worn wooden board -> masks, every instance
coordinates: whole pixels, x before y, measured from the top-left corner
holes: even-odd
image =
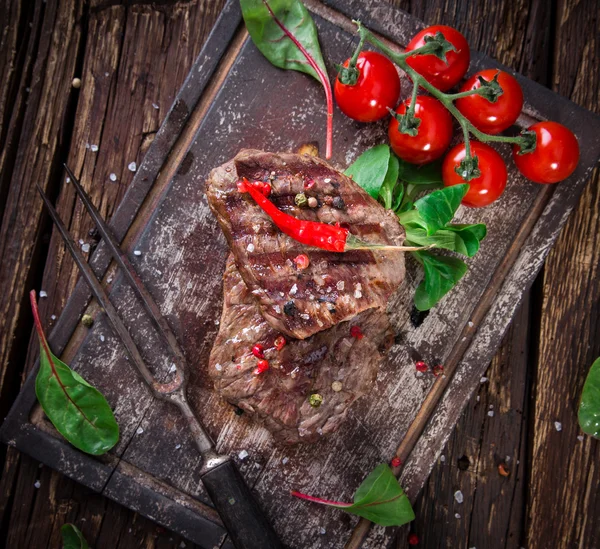
[[[241,50],[227,72],[223,91],[204,113],[202,103],[192,116],[192,131],[199,135],[185,158],[181,155],[168,165],[174,178],[163,177],[151,188],[157,199],[142,211],[140,220],[155,212],[134,245],[144,253],[139,259],[142,272],[184,343],[191,362],[204,363],[214,332],[222,265],[214,258],[223,256],[222,240],[206,210],[199,182],[211,167],[235,153],[238,143],[285,149],[292,148],[304,140],[314,139],[320,125],[299,123],[296,119],[266,117],[258,99],[265,91],[255,77],[273,70],[239,34]],[[328,478],[318,488],[321,493],[331,490],[348,497],[364,472],[380,459],[388,459],[405,432],[409,430],[421,400],[432,384],[415,378],[408,347],[396,348],[391,361],[382,373],[374,400],[385,400],[390,406],[377,410],[364,401],[354,411],[349,421],[336,438],[315,447],[281,452],[263,432],[250,426],[219,404],[207,390],[205,378],[199,371],[191,395],[223,449],[233,451],[243,448],[251,450],[251,463],[243,464],[249,479],[254,483],[267,506],[274,511],[285,501],[289,512],[275,516],[275,524],[285,533],[295,531],[297,546],[341,542],[352,519],[327,513],[327,535],[319,535],[320,522],[305,505],[272,495],[277,487],[294,485],[315,490],[317,477]],[[146,475],[134,476],[130,464],[161,479],[183,492],[203,498],[193,473],[185,475],[169,461],[152,459],[152,444],[163,439],[175,447],[184,435],[172,411],[153,407],[133,387],[131,395],[123,395],[116,385],[106,391],[130,432],[140,424],[145,432],[139,437],[124,438],[118,449],[121,461],[104,492],[118,499],[125,497],[118,479],[133,478],[141,485],[157,490]],[[452,332],[457,343],[470,344],[483,368],[487,363],[485,352],[493,353],[494,337],[500,338],[503,322],[508,322],[507,310],[500,307],[496,331],[482,340],[468,324],[470,317],[485,324],[487,311],[457,293],[453,301],[450,297],[418,330],[411,330],[400,314],[395,317],[398,328],[406,328],[405,343],[424,356],[444,360],[453,353],[446,334]],[[526,274],[533,276],[544,254],[531,241],[530,229],[555,198],[541,188],[530,185],[524,193],[513,180],[508,204],[515,206],[503,219],[497,211],[488,225],[502,228],[505,236],[519,235],[536,261]],[[404,479],[414,495],[428,472],[434,454],[449,431],[455,409],[461,407],[465,397],[459,393],[460,402],[443,400],[447,412],[437,415],[443,421],[426,432],[434,442],[419,453],[421,470],[409,469],[416,460],[411,456]],[[305,104],[308,122],[323,114],[314,110],[321,103],[319,86],[307,84],[301,75],[285,74],[276,82],[268,81],[275,99],[290,85],[302,91],[297,101],[287,100],[271,105],[270,113],[290,111],[290,105]],[[355,125],[337,116],[337,143],[345,143],[334,160],[344,167],[360,150],[382,139],[383,126],[355,136]],[[518,245],[512,248],[516,257],[503,260],[510,243],[489,237],[486,255],[471,269],[474,280],[494,281],[493,268],[512,272],[510,259],[520,260]],[[87,336],[73,362],[102,387],[105,374],[88,371],[94,364],[84,364],[86,356],[97,361],[99,352],[106,352],[110,331],[100,317],[92,333]],[[338,60],[349,51],[348,38],[329,21],[318,19],[328,61]],[[400,15],[389,18],[390,28],[384,28],[369,20],[370,13],[363,13],[362,20],[403,44],[417,23]],[[117,278],[113,292],[135,321],[135,310]],[[555,233],[543,233],[546,251],[565,214],[562,208],[559,216],[545,218]],[[565,197],[573,202],[585,178],[582,173],[572,179]],[[120,373],[123,387],[127,385],[127,365],[116,355],[110,366]],[[196,461],[183,442],[181,465],[193,470]],[[373,546],[389,542],[392,533],[375,530],[371,537]],[[231,129],[221,127],[221,117],[232,118],[240,111],[245,113]],[[518,274],[508,297],[517,301],[523,287]],[[416,281],[414,277],[397,301],[408,303]],[[555,103],[554,96],[530,89],[529,96]],[[224,146],[217,151],[208,146],[218,134]],[[524,219],[532,219],[526,231],[517,229]],[[43,419],[37,418],[35,436],[44,428]],[[150,161],[165,160],[151,151],[147,154]],[[360,5],[347,5],[352,14],[359,14]],[[177,528],[165,514],[155,517]],[[286,468],[279,464],[283,454],[290,458]],[[439,395],[445,380],[428,394]],[[98,336],[104,329],[106,344],[100,346]],[[320,11],[325,16],[339,23],[334,13]],[[294,140],[282,141],[283,136],[291,135],[294,131]],[[465,326],[465,335],[457,335],[459,326]],[[416,425],[421,428],[425,425],[421,414]],[[461,359],[464,349],[459,348],[455,361]],[[172,452],[162,448],[155,450],[170,456]],[[374,14],[385,7],[373,5]],[[473,380],[473,367],[465,379]],[[159,272],[171,275],[161,281]],[[216,241],[220,248],[207,250]],[[492,294],[484,305],[495,302]],[[261,125],[258,132],[253,126],[258,120]],[[248,82],[256,88],[248,92]],[[445,361],[448,371],[453,361]],[[49,432],[44,440],[53,441]],[[534,106],[543,112],[543,104]]]

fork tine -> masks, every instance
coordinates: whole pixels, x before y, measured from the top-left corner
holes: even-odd
[[[184,370],[179,374],[185,377],[185,372],[187,365],[184,355],[175,336],[170,327],[162,315],[155,301],[144,285],[127,256],[121,249],[111,229],[106,223],[77,178],[66,164],[63,165],[69,176],[84,205],[92,218],[116,262],[124,273],[129,283],[140,299],[144,307],[154,321],[160,334],[168,345],[176,359],[175,366]]]
[[[36,184],[39,192],[48,210],[53,221],[57,227],[66,246],[96,298],[105,311],[120,338],[138,369],[144,380],[155,394],[160,393],[156,396],[163,396],[159,389],[151,373],[148,369],[135,343],[120,318],[116,310],[110,301],[103,287],[98,280],[82,254],[77,247],[52,204],[40,186]]]

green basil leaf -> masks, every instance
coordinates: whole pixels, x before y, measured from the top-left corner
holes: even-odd
[[[427,234],[432,235],[451,221],[463,198],[469,189],[469,184],[462,184],[447,187],[433,192],[415,201],[414,205],[427,225]]]
[[[307,73],[324,84],[316,70],[308,63],[305,55],[290,38],[277,23],[276,19],[298,40],[320,68],[326,76],[327,72],[320,48],[316,27],[308,11],[300,0],[269,0],[268,5],[271,9],[272,15],[263,0],[240,0],[243,17],[248,31],[254,43],[265,57],[274,65],[283,69],[289,69]]]
[[[343,172],[374,198],[377,199],[381,188],[386,178],[390,164],[390,158],[392,157],[389,146],[385,144],[381,144],[366,150]]]
[[[342,507],[343,510],[363,517],[377,524],[385,526],[400,526],[414,520],[415,516],[411,504],[390,468],[387,464],[380,464],[367,476],[354,495],[354,503],[348,507]]]
[[[467,271],[467,266],[463,261],[458,258],[434,255],[426,251],[421,251],[417,252],[411,252],[423,266],[425,274],[424,280],[418,287],[415,293],[415,305],[418,310],[423,311],[428,310],[438,303],[441,298],[453,288]]]
[[[390,154],[390,156],[386,174],[379,191],[379,197],[383,202],[386,209],[391,209],[393,204],[394,192],[398,181],[399,159],[394,154]]]
[[[403,214],[403,218],[416,218],[414,222],[402,223],[406,231],[406,239],[416,244],[422,246],[429,246],[433,245],[439,248],[447,249],[469,257],[473,257],[479,249],[481,240],[486,237],[486,227],[484,224],[468,225],[448,225],[443,229],[439,230],[433,235],[429,236],[426,231],[422,222],[414,214],[419,212],[412,211]]]
[[[419,166],[400,160],[399,173],[399,177],[401,180],[414,185],[434,185],[439,186],[443,185],[441,168],[442,164],[441,160],[430,163],[425,165]]]
[[[40,342],[40,366],[36,379],[35,389],[37,397],[44,411],[57,430],[62,435],[74,446],[84,452],[94,455],[104,454],[116,444],[119,438],[119,428],[112,411],[104,396],[84,379],[56,357],[50,350],[42,328],[33,290],[31,297],[32,308]]]
[[[66,524],[61,527],[61,531],[63,544],[63,549],[89,549],[89,546],[86,541],[81,532],[77,527],[72,524]]]
[[[600,357],[592,365],[588,374],[583,389],[578,414],[578,420],[581,428],[584,432],[600,439]]]

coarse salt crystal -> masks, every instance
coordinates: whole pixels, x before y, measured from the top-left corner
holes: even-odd
[[[245,450],[243,450],[239,452],[238,456],[240,460],[245,460],[249,455],[249,453]]]
[[[475,324],[471,321],[469,321],[468,324],[469,327],[473,327],[474,325]]]
[[[282,464],[284,464],[284,465],[288,463],[289,462],[289,458],[288,457],[284,457],[282,460]]]
[[[247,251],[251,253],[253,252],[255,248],[254,244],[250,243],[247,247]]]
[[[482,382],[482,384],[487,382],[488,380],[488,378],[486,377],[481,377],[480,382],[481,384]]]
[[[324,181],[326,183],[330,183],[331,181],[331,179],[329,178],[325,178]]]
[[[34,485],[35,488],[38,489],[41,487],[41,484],[39,480],[35,482]]]
[[[104,342],[105,341],[105,337],[104,335],[100,335],[99,338],[101,342]]]
[[[175,447],[176,450],[179,450],[181,448],[181,444],[177,444]]]
[[[155,103],[152,103],[152,107],[155,109],[159,109],[159,105]]]
[[[50,318],[52,319],[50,320],[56,320],[57,316],[56,318],[56,315],[52,314]]]
[[[341,280],[336,283],[336,288],[341,291],[345,290],[344,289],[345,283],[343,280]]]
[[[274,308],[275,312],[278,314],[282,313],[281,312],[281,307],[279,305],[275,305]]]
[[[306,320],[309,320],[310,319],[310,315],[305,313],[301,314],[300,313],[300,317]]]
[[[42,289],[39,293],[40,298],[44,298],[47,297],[47,292],[43,290]]]
[[[556,421],[555,420],[554,425],[557,432],[563,431],[562,430],[562,424],[560,422]]]
[[[175,364],[173,364],[175,363],[171,364],[169,371],[169,373],[172,373],[176,371],[176,369],[177,369]]]
[[[142,252],[138,250],[136,250],[133,252],[135,256],[141,256]]]
[[[487,412],[487,414],[489,417],[493,417],[494,416],[494,412],[495,411],[491,410]]]
[[[70,177],[66,177],[65,181],[67,184],[71,182],[71,181]]]
[[[87,148],[85,149],[90,149],[90,144],[88,143],[86,143],[85,147]]]
[[[579,435],[578,437],[577,435],[577,439],[581,442],[584,440],[584,436],[583,435]]]
[[[117,177],[115,173],[111,173],[109,176],[109,179],[114,182],[117,180]]]
[[[136,434],[141,435],[144,431],[145,430],[141,427],[138,427],[137,431],[136,429]]]
[[[354,296],[356,299],[360,299],[362,296],[362,292],[359,290],[355,290],[354,295]]]
[[[321,527],[319,531],[319,532],[321,535],[325,535],[326,533],[326,529],[322,527]]]
[[[82,252],[86,253],[90,251],[90,244],[88,243],[84,243],[81,247]]]
[[[459,490],[454,493],[454,497],[457,503],[462,504],[464,500],[464,498],[463,493]]]
[[[494,407],[494,405],[489,405],[489,409],[493,409]]]
[[[476,397],[476,401],[479,402],[480,401],[480,397],[478,394]]]
[[[222,370],[222,365],[218,363],[218,364],[215,365],[215,370],[220,371]]]
[[[98,146],[96,145],[92,145],[91,144],[90,149],[93,152],[97,152],[98,150]]]
[[[456,519],[460,519],[461,517],[462,516],[458,513],[456,513],[455,516]]]
[[[442,463],[446,461],[446,459],[444,455],[441,455],[439,459]]]
[[[131,172],[135,172],[137,170],[137,166],[136,162],[131,162],[130,164],[129,162],[128,168]]]
[[[294,284],[290,290],[289,293],[290,295],[294,295],[296,294],[298,289],[297,284]]]

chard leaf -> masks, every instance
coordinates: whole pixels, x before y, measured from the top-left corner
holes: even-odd
[[[433,192],[415,201],[414,205],[427,225],[426,229],[428,235],[432,235],[438,230],[443,228],[451,221],[463,198],[469,189],[469,184],[463,184],[446,187]]]
[[[390,167],[390,160],[392,156],[389,146],[385,144],[381,144],[366,150],[348,167],[344,173],[366,191],[374,198],[377,199]]]
[[[365,518],[377,524],[385,526],[400,526],[414,520],[415,516],[410,502],[398,482],[390,468],[387,464],[380,464],[370,473],[357,490],[354,496],[352,504],[322,499],[293,491],[291,495],[314,502],[338,508],[342,510]]]
[[[386,209],[391,209],[393,205],[394,193],[398,180],[399,162],[398,158],[394,154],[390,154],[388,166],[386,175],[379,191],[379,197],[383,202]],[[403,189],[402,185],[398,186]]]
[[[35,291],[30,294],[33,314],[40,343],[40,366],[36,379],[35,389],[37,397],[44,411],[57,430],[74,446],[84,452],[94,455],[104,454],[117,443],[119,436],[119,428],[112,411],[104,396],[51,352],[40,322]]]
[[[63,549],[89,549],[88,545],[80,530],[74,525],[69,523],[62,526],[61,530],[63,545]]]
[[[415,305],[418,310],[423,311],[428,310],[438,303],[441,298],[453,288],[467,271],[467,266],[463,261],[458,258],[434,255],[426,251],[413,252],[415,257],[423,266],[425,274],[425,279],[418,287],[415,293]]]
[[[264,56],[274,65],[282,69],[299,71],[310,75],[321,83],[325,92],[327,103],[327,125],[326,158],[331,158],[333,107],[333,93],[319,44],[316,26],[308,11],[300,0],[239,0],[246,27],[254,43]]]
[[[578,414],[578,419],[581,429],[586,433],[591,435],[596,438],[600,438],[600,357],[592,365],[588,374],[583,389]]]

